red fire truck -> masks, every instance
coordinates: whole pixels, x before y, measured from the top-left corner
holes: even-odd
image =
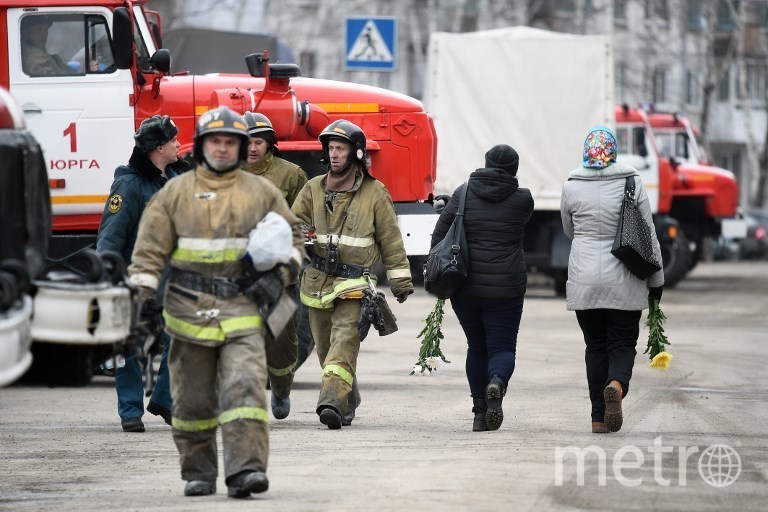
[[[436,137],[432,121],[419,101],[401,94],[369,86],[301,77],[296,64],[271,64],[266,56],[255,53],[246,58],[249,74],[211,74],[196,76],[171,68],[171,52],[162,48],[160,16],[144,9],[144,0],[0,0],[0,23],[4,35],[0,42],[0,86],[8,88],[23,109],[29,128],[42,146],[48,170],[53,215],[53,234],[49,246],[49,257],[59,261],[93,244],[115,168],[127,161],[133,146],[132,134],[143,119],[155,114],[169,114],[178,126],[182,152],[191,150],[195,123],[201,113],[224,104],[241,113],[247,110],[260,112],[272,119],[284,157],[301,165],[310,177],[320,173],[321,147],[316,136],[333,120],[344,118],[360,126],[367,135],[372,174],[386,185],[395,204],[408,255],[415,258],[427,254],[436,216],[431,205],[436,168]]]
[[[641,108],[616,107],[616,124],[620,150],[620,159],[635,166],[641,174],[653,204],[658,204],[655,214],[657,231],[662,248],[666,283],[672,287],[693,268],[700,258],[705,238],[726,234],[732,237],[743,237],[746,229],[743,221],[737,218],[739,195],[737,181],[732,173],[709,164],[695,131],[687,119],[677,114],[647,112]],[[659,178],[657,183],[644,177],[656,174]]]

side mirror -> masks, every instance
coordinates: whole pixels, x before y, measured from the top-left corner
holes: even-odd
[[[153,54],[149,60],[154,70],[163,74],[169,73],[171,66],[171,52],[167,49],[159,49]]]
[[[670,156],[669,159],[671,167],[675,170],[680,166],[682,162],[681,161],[678,157],[674,156]]]
[[[133,32],[130,14],[127,8],[123,7],[114,8],[113,15],[113,50],[115,66],[119,69],[129,69],[132,67],[134,54],[133,49]]]

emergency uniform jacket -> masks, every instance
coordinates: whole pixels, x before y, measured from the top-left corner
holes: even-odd
[[[104,209],[97,237],[97,252],[112,250],[121,254],[126,263],[130,262],[138,232],[139,223],[146,205],[156,192],[160,190],[170,178],[177,176],[188,164],[182,161],[166,168],[167,178],[156,168],[147,155],[135,146],[127,166],[119,166],[115,171],[114,178],[109,197]]]
[[[176,338],[209,346],[218,346],[230,339],[253,334],[265,326],[257,305],[241,293],[225,298],[221,296],[184,287],[174,281],[173,269],[194,272],[205,278],[228,279],[230,283],[245,277],[240,259],[244,254],[250,233],[269,211],[273,211],[283,216],[293,228],[294,253],[291,264],[297,269],[303,258],[303,238],[298,220],[288,207],[279,190],[267,180],[240,170],[219,175],[199,165],[195,170],[172,180],[150,200],[140,224],[139,234],[129,271],[131,284],[156,288],[167,259],[172,271],[166,292],[164,315],[167,333]]]
[[[25,42],[22,46],[22,67],[25,72],[32,76],[57,76],[77,74],[77,71],[70,68],[62,62],[61,58],[57,55],[49,55],[46,50]]]
[[[345,192],[332,192],[325,190],[326,175],[316,177],[309,181],[299,194],[292,208],[294,212],[301,221],[316,228],[317,239],[309,251],[317,257],[324,258],[328,257],[328,243],[337,244],[340,264],[353,265],[369,268],[380,258],[385,266],[393,295],[413,292],[410,269],[391,197],[382,183],[358,170],[353,188]],[[334,299],[345,292],[364,289],[369,285],[364,277],[346,278],[330,274],[309,265],[304,271],[301,284],[301,302],[308,306],[321,309],[332,308]]]
[[[251,164],[246,164],[246,170],[252,173],[263,177],[267,179],[280,189],[289,206],[293,204],[299,192],[307,182],[307,177],[304,171],[299,166],[281,158],[275,156],[270,152],[265,155],[263,160],[259,162]]]

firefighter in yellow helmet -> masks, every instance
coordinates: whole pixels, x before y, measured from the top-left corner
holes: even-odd
[[[351,424],[361,400],[357,384],[356,368],[361,339],[359,330],[363,292],[369,285],[370,268],[380,257],[386,269],[391,291],[402,304],[413,291],[412,278],[392,200],[384,185],[367,173],[366,138],[362,130],[348,120],[338,120],[326,127],[319,137],[329,169],[328,173],[311,179],[299,194],[292,208],[301,222],[315,227],[316,238],[309,251],[312,261],[303,273],[300,294],[302,303],[309,307],[309,320],[323,372],[322,385],[316,411],[321,422],[332,430]]]
[[[250,139],[245,167],[247,171],[270,180],[281,191],[289,206],[293,204],[296,197],[307,181],[307,177],[301,167],[283,159],[277,145],[276,134],[271,122],[264,114],[247,111],[243,117]],[[267,335],[267,365],[271,392],[271,407],[273,415],[277,420],[287,418],[291,408],[290,394],[298,353],[298,343],[296,329],[296,320],[287,323],[284,331],[275,339]],[[295,285],[291,289],[295,293]]]
[[[172,417],[173,437],[180,454],[181,476],[186,481],[185,496],[213,495],[218,472],[216,433],[219,424],[222,430],[224,470],[229,497],[242,498],[267,490],[268,428],[265,391],[267,375],[264,342],[264,311],[293,279],[303,257],[303,239],[299,224],[277,188],[268,181],[241,170],[249,138],[241,117],[227,107],[218,107],[199,116],[193,145],[197,168],[174,179],[152,198],[144,211],[129,271],[130,282],[139,288],[139,297],[152,296],[167,260],[171,269],[165,296],[164,315],[167,333],[172,337],[169,358],[173,404]],[[250,279],[243,261],[250,233],[269,212],[276,212],[291,225],[293,252],[289,262]]]

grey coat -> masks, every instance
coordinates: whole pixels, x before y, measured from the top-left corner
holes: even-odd
[[[663,269],[644,280],[637,279],[610,251],[616,234],[626,177],[631,175],[638,176],[637,170],[629,166],[615,163],[601,170],[581,167],[571,172],[568,180],[564,185],[561,198],[561,217],[565,234],[572,242],[569,263],[566,293],[568,310],[613,309],[634,311],[647,309],[648,288],[662,286],[664,282]],[[635,181],[638,207],[646,221],[653,228],[652,214],[647,194],[639,177]],[[661,255],[658,241],[652,228],[654,253],[660,262]]]

